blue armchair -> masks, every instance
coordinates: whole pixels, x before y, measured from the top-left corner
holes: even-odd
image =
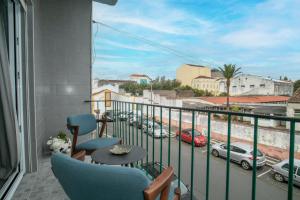
[[[96,199],[111,200],[154,200],[159,197],[161,200],[174,199],[180,199],[180,192],[177,188],[175,195],[174,192],[175,189],[171,187],[171,183],[173,175],[173,169],[170,167],[164,170],[163,173],[152,182],[143,171],[135,168],[130,168],[118,166],[99,165],[87,163],[69,157],[60,153],[57,153],[52,155],[51,161],[53,173],[57,178],[68,196],[71,200],[81,200],[85,199],[92,200]]]
[[[91,114],[85,114],[81,115],[71,116],[67,118],[67,126],[73,136],[73,139],[71,151],[71,156],[72,156],[76,153],[82,151],[86,151],[86,154],[89,155],[97,149],[110,146],[121,143],[121,139],[119,138],[101,138],[106,125],[106,121],[104,117],[102,120],[96,120],[95,116]],[[100,136],[98,138],[94,139],[78,144],[77,143],[78,136],[89,134],[93,131],[97,129],[97,123],[100,123],[98,122],[102,122],[102,126],[98,136]]]

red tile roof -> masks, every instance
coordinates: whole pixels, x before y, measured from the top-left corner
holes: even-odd
[[[284,102],[288,101],[289,97],[287,96],[238,96],[234,97],[229,97],[230,103],[265,103],[280,102]],[[226,104],[227,97],[200,97],[200,99],[211,103],[218,104]]]

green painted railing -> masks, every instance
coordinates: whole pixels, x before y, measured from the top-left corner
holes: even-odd
[[[146,163],[152,161],[154,168],[154,162],[158,161],[160,167],[159,170],[161,173],[163,165],[163,138],[161,137],[163,132],[163,111],[167,112],[168,120],[166,122],[168,125],[168,138],[166,166],[171,166],[171,160],[172,144],[171,137],[172,125],[175,125],[172,121],[172,112],[176,111],[178,114],[178,153],[177,162],[173,160],[172,162],[177,164],[176,168],[177,168],[176,174],[178,178],[178,187],[180,187],[181,174],[182,170],[182,165],[187,168],[188,163],[182,163],[181,132],[183,128],[182,117],[183,112],[189,112],[192,116],[192,140],[194,142],[195,132],[195,113],[201,113],[207,115],[207,140],[208,144],[211,144],[211,116],[215,114],[223,115],[227,116],[227,148],[231,145],[232,118],[237,116],[250,118],[254,120],[253,155],[253,162],[251,199],[256,200],[256,194],[257,154],[259,119],[268,119],[284,121],[290,124],[289,167],[288,187],[287,200],[293,200],[293,178],[295,142],[295,124],[300,122],[300,119],[294,118],[275,116],[260,115],[247,113],[241,113],[226,111],[222,111],[202,109],[197,109],[165,106],[149,104],[115,101],[111,101],[112,103],[111,109],[113,121],[112,125],[113,137],[121,137],[124,144],[139,145],[145,148],[147,152],[150,151],[149,140],[150,127],[152,127],[152,150],[151,148],[152,160],[148,153],[146,157]],[[210,166],[211,146],[207,144],[206,163],[205,199],[210,200],[210,175],[211,171]],[[195,171],[194,167],[195,157],[195,145],[192,141],[191,150],[190,177],[190,186],[191,200],[194,196],[194,177]],[[224,196],[225,200],[230,200],[230,151],[227,151],[226,166],[225,195]],[[159,142],[156,142],[155,137],[155,130],[154,125],[159,122],[160,133]],[[85,102],[95,103],[99,109],[99,102],[103,102],[105,101],[87,101]],[[133,116],[136,120],[123,119],[126,116]],[[155,151],[159,150],[159,158],[155,158]],[[144,130],[147,135],[144,146]],[[159,118],[156,118],[156,111],[159,110],[158,114]],[[136,126],[130,126],[130,123],[135,123]],[[141,128],[139,132],[139,127]]]

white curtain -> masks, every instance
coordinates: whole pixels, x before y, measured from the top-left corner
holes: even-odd
[[[15,106],[13,102],[13,94],[11,85],[9,63],[8,48],[7,44],[5,21],[5,14],[6,8],[5,8],[2,0],[0,0],[1,5],[0,6],[0,179],[7,179],[11,174],[18,166],[18,160],[17,133],[17,128],[16,113]]]

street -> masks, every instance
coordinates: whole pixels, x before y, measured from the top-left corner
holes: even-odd
[[[132,144],[132,137],[134,137],[134,145],[139,145],[146,149],[147,149],[147,137],[148,139],[148,161],[146,157],[142,162],[152,162],[153,150],[154,152],[154,161],[160,162],[160,149],[162,143],[162,162],[164,166],[167,166],[168,158],[168,152],[169,140],[170,142],[170,164],[174,169],[176,175],[178,176],[179,160],[179,141],[173,137],[172,138],[154,139],[154,150],[153,148],[153,138],[132,126],[128,126],[123,123],[121,131],[127,134],[123,141],[128,144]],[[287,199],[287,183],[281,183],[274,180],[271,173],[271,168],[265,165],[262,169],[257,169],[256,180],[256,199],[271,199],[278,200]],[[247,171],[243,169],[237,164],[231,162],[230,167],[230,174],[229,197],[233,200],[246,200],[251,199],[252,183],[252,170]],[[215,157],[209,154],[210,160],[209,199],[214,200],[225,199],[226,177],[226,159]],[[207,146],[203,147],[195,147],[194,154],[194,171],[193,175],[194,179],[194,195],[199,199],[205,199],[206,183]],[[181,143],[181,150],[180,154],[181,158],[180,167],[180,178],[186,185],[191,186],[191,155],[192,145],[182,142]],[[300,199],[300,188],[295,186],[293,192],[294,196],[294,199]],[[112,125],[108,125],[108,132],[109,135],[113,132]],[[130,143],[129,142],[129,132],[130,134]]]

